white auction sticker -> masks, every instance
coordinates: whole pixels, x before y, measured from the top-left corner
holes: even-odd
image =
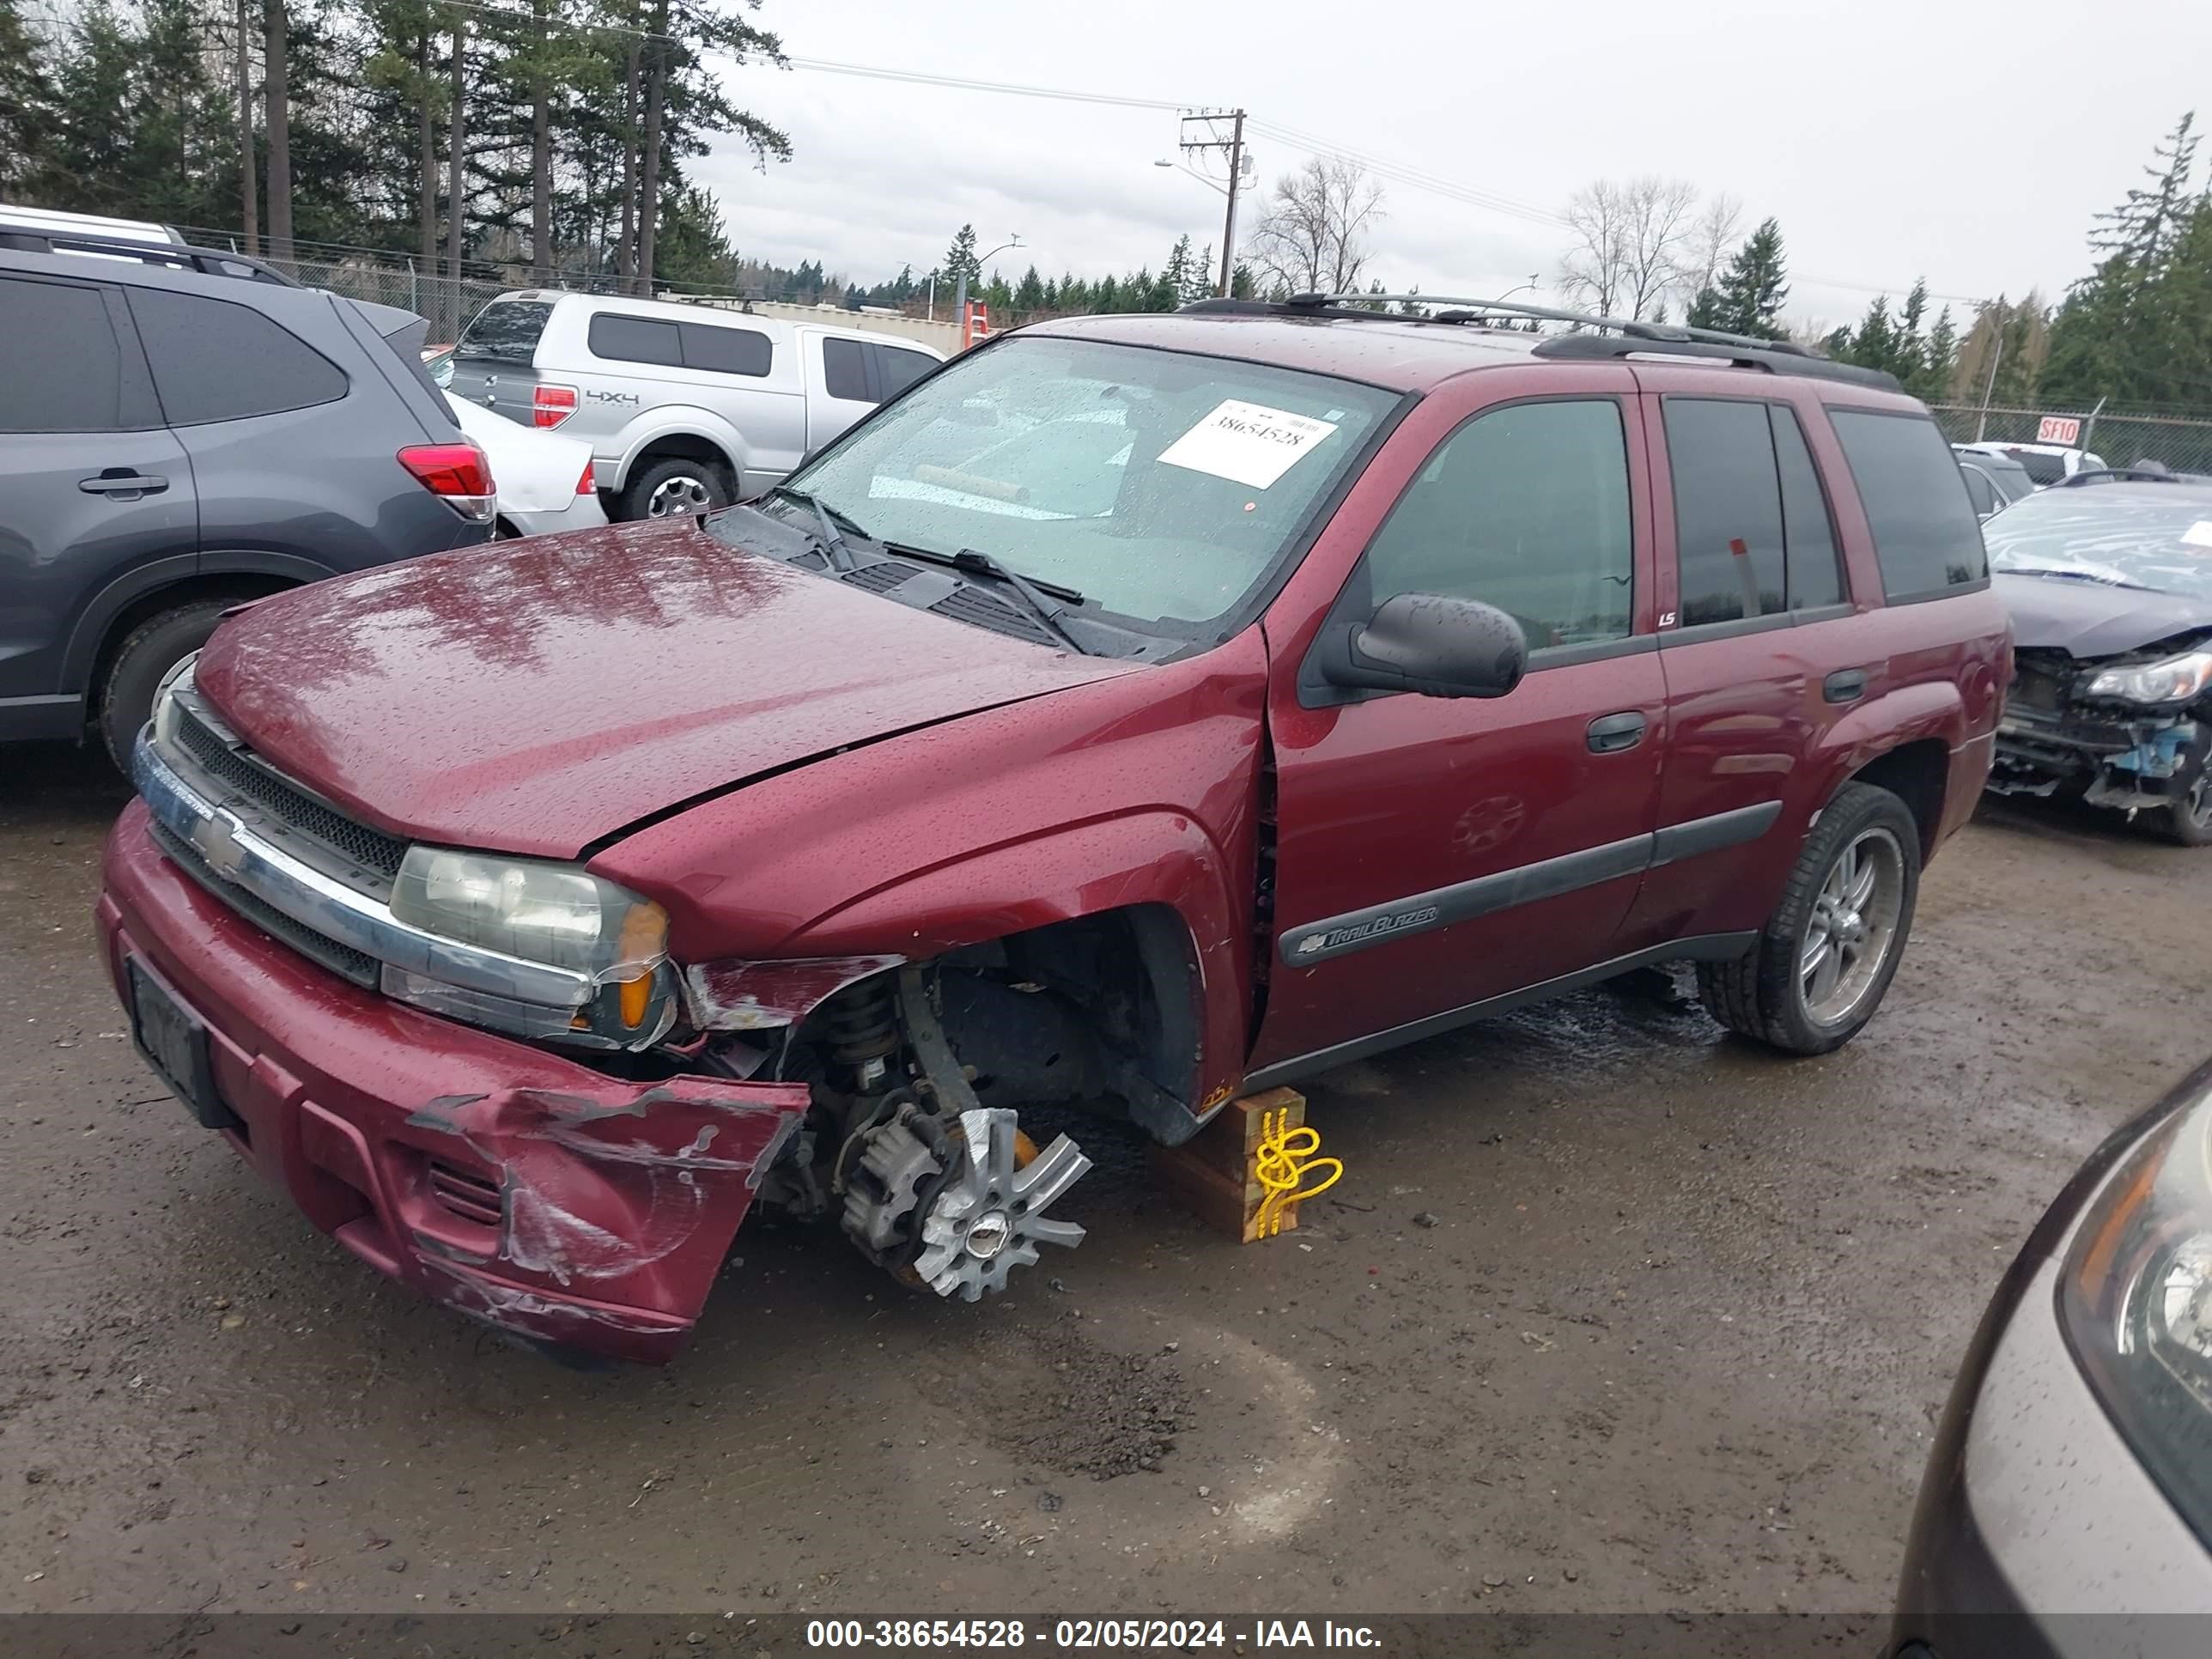
[[[1268,489],[1307,451],[1337,430],[1336,423],[1232,399],[1224,400],[1159,455],[1162,463],[1210,474],[1257,489]]]
[[[2200,520],[2192,523],[2179,538],[2184,544],[2197,548],[2212,550],[2212,521]]]

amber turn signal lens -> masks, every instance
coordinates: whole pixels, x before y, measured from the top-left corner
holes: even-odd
[[[650,971],[619,983],[619,1006],[622,1020],[627,1028],[635,1030],[644,1024],[649,1005],[653,975]]]

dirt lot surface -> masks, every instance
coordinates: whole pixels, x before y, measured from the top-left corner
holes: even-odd
[[[0,767],[0,1610],[830,1610],[842,1613],[1776,1609],[1872,1610],[1888,1604],[1929,1431],[1983,1300],[2041,1207],[2087,1149],[2203,1057],[2212,857],[2159,845],[2101,816],[1988,809],[1930,872],[1905,967],[1877,1022],[1844,1053],[1783,1063],[1727,1041],[1706,1018],[1601,990],[1343,1070],[1311,1088],[1310,1116],[1350,1172],[1295,1236],[1242,1249],[1214,1240],[1148,1190],[1129,1146],[1086,1128],[1103,1165],[1060,1206],[1093,1233],[994,1305],[944,1304],[900,1291],[833,1235],[747,1230],[691,1349],[665,1371],[566,1372],[384,1282],[305,1224],[159,1089],[132,1049],[89,941],[99,845],[123,789],[73,750],[14,750]]]

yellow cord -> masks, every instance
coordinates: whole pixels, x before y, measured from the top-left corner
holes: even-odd
[[[1254,1172],[1266,1194],[1254,1219],[1257,1237],[1272,1237],[1281,1231],[1284,1212],[1291,1206],[1319,1194],[1334,1184],[1344,1173],[1344,1164],[1334,1157],[1317,1157],[1321,1142],[1317,1130],[1307,1126],[1287,1129],[1288,1109],[1277,1108],[1263,1115],[1261,1138],[1254,1155]],[[1304,1187],[1306,1176],[1328,1170],[1317,1185]]]

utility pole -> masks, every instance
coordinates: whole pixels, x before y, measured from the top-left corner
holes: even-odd
[[[1994,384],[2003,354],[2004,328],[2001,325],[1993,328],[1994,349],[1990,368],[1985,382],[1984,393],[1977,425],[1975,441],[1979,442],[1984,440],[1988,416],[1993,395]]]
[[[1236,228],[1239,195],[1246,159],[1243,137],[1247,112],[1242,107],[1224,112],[1210,112],[1182,117],[1179,149],[1188,153],[1218,150],[1226,152],[1229,164],[1222,258],[1217,289],[1218,296],[1227,297],[1231,294],[1235,264]],[[1204,138],[1189,137],[1194,124],[1203,124]],[[1220,123],[1229,123],[1229,136],[1221,137]]]

